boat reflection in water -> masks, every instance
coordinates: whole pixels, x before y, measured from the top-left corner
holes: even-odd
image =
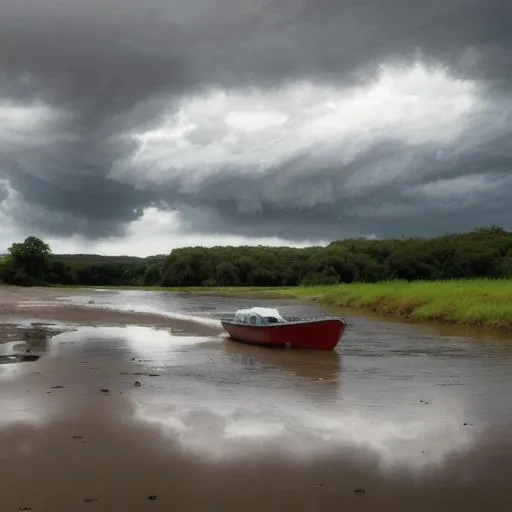
[[[341,372],[341,355],[336,351],[323,351],[302,349],[274,350],[254,345],[239,343],[226,338],[225,345],[225,350],[228,355],[238,357],[243,364],[250,366],[254,364],[268,364],[284,372],[289,373],[295,376],[312,380],[319,380],[333,382],[338,382]]]

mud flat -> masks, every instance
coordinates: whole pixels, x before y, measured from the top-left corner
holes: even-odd
[[[82,296],[95,297],[95,290],[75,289],[35,288],[0,287],[0,321],[7,322],[11,319],[31,319],[37,321],[54,321],[66,324],[99,325],[142,325],[174,328],[196,334],[215,334],[221,331],[220,326],[207,325],[190,320],[173,318],[160,314],[137,311],[136,307],[141,304],[134,304],[134,310],[124,310],[99,306],[95,308],[95,300],[92,298],[79,306],[71,300]]]
[[[8,356],[0,366],[0,450],[1,511],[64,512],[86,510],[111,511],[242,511],[341,511],[511,511],[512,502],[512,351],[510,342],[445,336],[411,325],[373,321],[360,317],[348,318],[350,326],[337,351],[330,353],[267,350],[229,342],[218,330],[214,319],[244,303],[237,301],[151,292],[111,292],[5,289],[0,326],[0,356]],[[319,311],[281,302],[275,304],[290,315],[312,314]],[[209,321],[197,321],[202,313]]]

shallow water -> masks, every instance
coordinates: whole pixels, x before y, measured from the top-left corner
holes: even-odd
[[[440,335],[435,328],[348,316],[349,327],[334,353],[259,348],[231,342],[223,335],[199,336],[170,329],[141,327],[77,327],[69,331],[62,325],[15,328],[6,328],[0,354],[38,354],[36,361],[0,365],[0,480],[2,484],[2,511],[30,507],[34,510],[223,510],[338,510],[345,505],[351,510],[512,510],[512,344],[507,340]],[[73,302],[95,307],[107,307],[166,314],[170,319],[194,316],[211,325],[240,307],[263,304],[257,301],[150,292],[105,292],[71,298]],[[267,300],[264,305],[277,306],[284,315],[308,317],[332,313],[315,306]]]

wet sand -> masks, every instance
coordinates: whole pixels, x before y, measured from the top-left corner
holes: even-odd
[[[0,332],[0,355],[37,355],[37,360],[0,364],[0,451],[1,511],[31,510],[36,511],[255,510],[454,511],[507,511],[512,509],[512,352],[510,342],[439,336],[422,327],[354,318],[336,352],[328,353],[262,349],[230,342],[221,333],[215,319],[236,307],[234,302],[157,294],[83,292],[46,290],[3,290]],[[278,305],[290,313],[309,315],[316,312],[291,303]],[[209,318],[202,323],[196,317],[202,315]]]
[[[159,314],[136,311],[137,304],[134,304],[134,310],[123,310],[101,307],[95,307],[95,301],[90,299],[81,304],[74,303],[69,300],[92,295],[94,291],[83,289],[26,288],[8,287],[0,287],[0,320],[7,321],[11,319],[29,319],[37,321],[46,320],[71,324],[113,326],[111,325],[134,325],[167,327],[196,334],[217,334],[221,329],[217,326],[206,325],[185,319],[170,318]]]

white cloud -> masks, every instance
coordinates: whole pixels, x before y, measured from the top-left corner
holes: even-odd
[[[475,113],[480,112],[484,107],[476,82],[454,78],[446,68],[433,68],[417,63],[410,66],[381,66],[372,80],[355,87],[343,88],[306,82],[297,83],[278,89],[210,90],[199,95],[184,98],[177,104],[172,105],[160,124],[149,131],[130,134],[130,139],[138,142],[138,149],[128,161],[119,162],[110,176],[143,188],[153,189],[170,183],[184,193],[195,194],[201,187],[203,181],[228,172],[233,175],[261,173],[272,171],[300,156],[308,155],[309,168],[295,166],[294,173],[313,174],[320,163],[330,162],[338,166],[340,175],[344,173],[343,166],[350,163],[380,140],[396,140],[411,147],[430,145],[442,149],[459,141]],[[354,188],[363,183],[395,180],[398,174],[408,170],[408,161],[406,157],[398,166],[368,170],[369,176],[363,171],[352,178]],[[278,202],[288,191],[286,181],[278,190],[272,185],[266,198]],[[322,197],[308,198],[309,203],[323,203]]]
[[[72,140],[71,136],[58,129],[59,123],[69,116],[69,115],[43,104],[22,105],[14,103],[0,102],[0,146],[8,150],[11,145],[35,148],[42,146],[56,140]]]
[[[169,211],[153,207],[144,208],[141,217],[130,223],[125,236],[102,238],[93,241],[77,234],[70,237],[62,238],[40,234],[50,245],[54,253],[92,253],[110,255],[128,255],[145,257],[151,255],[169,253],[172,248],[194,246],[241,245],[295,246],[302,247],[312,244],[307,241],[300,243],[275,237],[255,237],[233,236],[217,233],[212,233],[207,235],[186,233],[186,224],[179,211]],[[13,241],[19,241],[30,233],[20,227],[15,227],[3,236],[0,250],[5,251]],[[0,222],[6,218],[0,217]]]
[[[146,256],[167,253],[173,248],[190,246],[245,245],[293,246],[300,247],[311,245],[311,241],[298,242],[274,237],[255,237],[233,236],[220,233],[198,234],[189,231],[189,219],[193,216],[198,217],[203,216],[208,217],[212,215],[211,210],[185,207],[181,210],[170,210],[155,206],[150,206],[143,209],[137,219],[128,224],[126,232],[123,236],[114,236],[91,240],[81,235],[87,222],[85,218],[76,217],[45,209],[25,202],[20,194],[12,188],[8,180],[0,180],[0,224],[2,228],[0,243],[0,253],[5,253],[12,243],[21,241],[26,237],[32,235],[43,238],[51,247],[54,253],[92,253],[110,255],[121,255]],[[51,234],[54,228],[63,224],[75,226],[75,234],[69,237],[57,237]],[[47,229],[43,232],[30,227],[34,221],[40,222],[43,218]],[[326,241],[314,241],[315,245]]]
[[[126,235],[122,237],[113,237],[90,241],[76,235],[68,239],[51,239],[50,244],[55,252],[93,253],[115,255],[125,255],[144,256],[167,253],[174,248],[192,246],[240,245],[301,246],[311,245],[306,241],[300,244],[295,242],[274,237],[258,238],[228,235],[213,233],[206,235],[187,233],[183,230],[185,222],[182,218],[179,211],[168,211],[154,207],[144,208],[142,215],[136,220],[129,224]]]
[[[12,242],[16,242],[28,235],[21,224],[16,220],[16,211],[20,203],[20,198],[18,193],[13,190],[8,180],[0,179],[0,224],[2,227],[0,234],[0,252],[5,252]]]
[[[179,211],[168,211],[153,207],[144,208],[142,215],[128,226],[126,236],[100,240],[94,243],[94,252],[109,254],[127,254],[143,256],[155,254],[168,253],[172,248],[189,246],[244,245],[263,245],[278,246],[282,245],[297,246],[304,246],[309,245],[308,241],[299,244],[295,241],[285,240],[275,237],[253,238],[255,237],[233,236],[212,232],[207,235],[188,233],[184,230],[186,223]]]

